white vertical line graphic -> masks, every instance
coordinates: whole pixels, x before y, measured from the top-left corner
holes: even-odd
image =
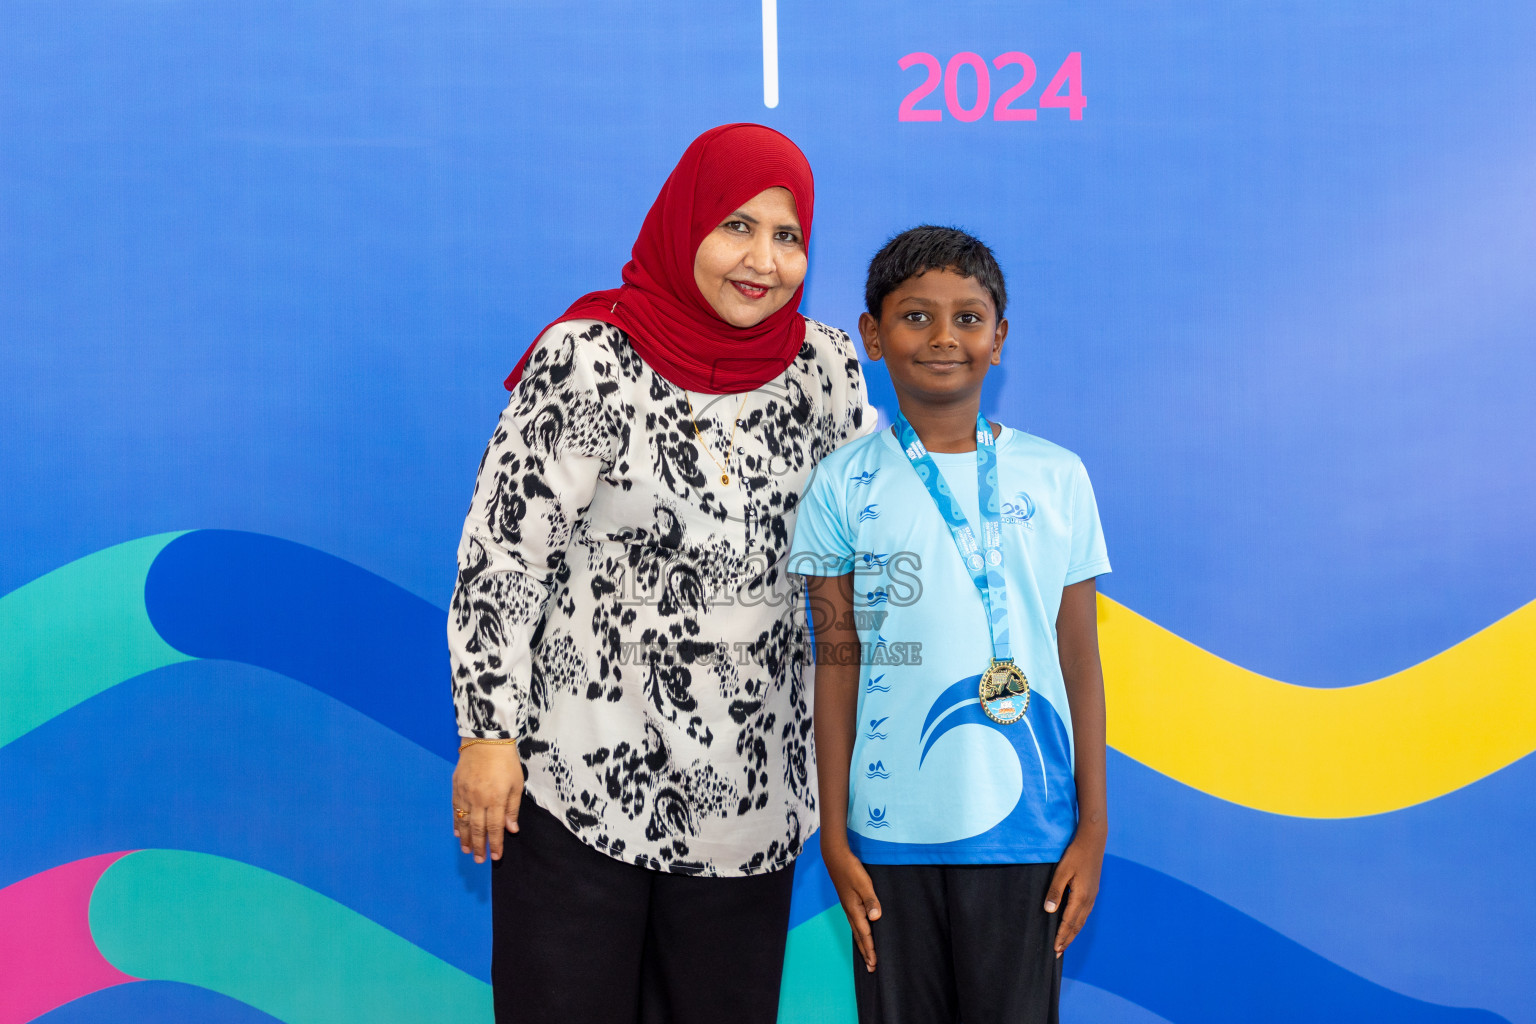
[[[763,86],[765,107],[772,109],[778,107],[779,101],[778,33],[777,18],[777,0],[762,0],[763,70]]]

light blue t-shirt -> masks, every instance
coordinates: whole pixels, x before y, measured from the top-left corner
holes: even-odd
[[[862,652],[857,732],[850,775],[848,832],[851,849],[864,862],[895,864],[1039,863],[1057,860],[1074,834],[1077,816],[1070,714],[1060,667],[1055,622],[1064,586],[1110,571],[1096,504],[1086,471],[1077,456],[1043,439],[1004,427],[997,444],[1001,520],[1012,654],[1032,687],[1028,712],[1021,721],[1001,726],[983,715],[978,698],[979,678],[992,659],[984,606],[943,518],[888,428],[849,443],[821,461],[802,499],[788,568],[804,575],[854,575],[854,606]],[[981,532],[975,454],[930,453],[974,528]]]

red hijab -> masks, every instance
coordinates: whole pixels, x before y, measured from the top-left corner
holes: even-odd
[[[741,123],[711,128],[692,142],[668,178],[649,211],[623,271],[621,288],[590,293],[577,300],[555,323],[576,319],[596,319],[623,329],[644,361],[664,378],[685,389],[716,395],[756,389],[781,374],[797,356],[804,339],[805,323],[798,310],[803,286],[778,310],[753,327],[739,328],[724,322],[700,292],[694,280],[695,255],[701,242],[729,213],[768,188],[785,187],[793,196],[806,245],[810,236],[814,197],[812,173],[804,154],[785,136],[761,125]],[[532,351],[531,345],[504,383],[509,391],[516,386]]]

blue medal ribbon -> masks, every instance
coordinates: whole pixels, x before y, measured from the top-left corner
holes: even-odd
[[[927,450],[904,415],[898,414],[892,428],[905,454],[948,527],[960,557],[981,596],[987,617],[992,649],[992,665],[982,678],[981,697],[984,711],[995,720],[1005,725],[1022,718],[1028,702],[1028,685],[1022,672],[1013,664],[1009,634],[1007,589],[1003,571],[997,453],[991,426],[983,416],[977,415],[976,437],[978,499],[983,528],[979,538]]]

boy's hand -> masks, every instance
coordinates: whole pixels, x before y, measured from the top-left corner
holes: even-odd
[[[1055,913],[1066,898],[1055,941],[1055,953],[1059,959],[1085,924],[1096,898],[1099,889],[1106,838],[1102,832],[1087,834],[1080,830],[1063,854],[1056,868],[1045,898],[1044,908],[1047,913]]]
[[[823,847],[823,858],[852,930],[856,950],[865,963],[868,972],[876,969],[876,958],[870,922],[879,919],[881,911],[870,877],[862,864],[846,847],[840,850],[829,850]]]

